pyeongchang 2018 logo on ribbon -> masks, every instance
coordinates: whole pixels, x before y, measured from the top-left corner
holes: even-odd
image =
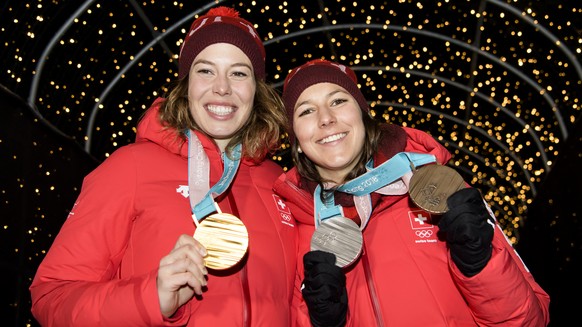
[[[431,223],[432,219],[431,214],[423,210],[415,210],[407,212],[408,214],[412,230],[414,233],[416,243],[437,243],[436,231],[437,233],[435,226]]]

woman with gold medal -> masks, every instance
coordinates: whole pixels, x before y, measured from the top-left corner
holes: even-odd
[[[37,320],[44,326],[287,326],[292,325],[291,304],[295,274],[296,251],[294,222],[285,203],[272,192],[273,181],[283,172],[280,166],[265,157],[278,148],[286,118],[281,99],[265,81],[265,49],[255,27],[230,8],[218,7],[195,19],[180,49],[178,79],[165,98],[157,99],[137,126],[137,141],[116,151],[85,179],[82,191],[74,208],[39,268],[30,289],[33,302],[32,311]]]
[[[544,326],[548,323],[549,297],[535,281],[499,228],[478,190],[469,187],[453,169],[445,166],[450,156],[446,149],[427,134],[418,130],[378,122],[368,115],[368,105],[358,86],[355,73],[343,64],[322,60],[313,60],[292,70],[285,79],[283,97],[292,125],[290,129],[292,155],[296,167],[279,177],[274,189],[288,204],[296,220],[299,236],[298,267],[295,302],[299,326]]]

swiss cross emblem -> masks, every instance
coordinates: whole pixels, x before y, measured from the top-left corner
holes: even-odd
[[[290,210],[286,203],[278,196],[277,195],[273,195],[273,197],[277,206],[278,210],[285,213],[289,213],[290,215]]]
[[[410,222],[412,229],[429,229],[434,228],[434,226],[431,222],[431,214],[425,211],[421,210],[416,210],[412,211],[409,211],[408,214]]]
[[[273,194],[273,198],[279,212],[279,214],[281,218],[281,223],[282,223],[291,227],[294,227],[292,220],[291,212],[288,205],[277,195]]]

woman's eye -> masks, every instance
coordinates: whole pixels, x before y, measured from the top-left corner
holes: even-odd
[[[251,73],[246,71],[234,71],[230,73],[232,78],[233,78],[236,80],[246,80],[250,75],[251,77]]]
[[[340,98],[332,100],[331,104],[332,106],[336,106],[345,102],[347,102],[347,100],[345,99]]]
[[[299,110],[299,112],[298,116],[301,117],[305,115],[309,114],[314,111],[312,110],[314,109],[308,108],[307,109],[303,109]]]
[[[201,68],[197,70],[197,73],[202,74],[210,74],[213,72],[209,69]]]
[[[245,72],[239,71],[235,72],[233,72],[233,75],[237,77],[245,77],[249,75]]]

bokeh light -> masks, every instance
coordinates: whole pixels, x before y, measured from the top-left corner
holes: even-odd
[[[75,2],[39,1],[8,1],[3,5],[0,35],[3,45],[0,83],[25,99],[35,108],[38,117],[74,141],[98,161],[105,160],[115,149],[134,141],[136,123],[155,98],[162,95],[177,75],[177,58],[180,46],[192,20],[212,7],[222,5],[232,6],[254,24],[265,42],[267,54],[267,79],[281,90],[283,80],[290,69],[311,59],[322,58],[338,61],[353,67],[376,119],[427,131],[452,152],[451,163],[470,184],[481,190],[511,242],[519,243],[519,228],[527,223],[528,208],[559,155],[560,147],[581,115],[582,87],[582,69],[579,63],[582,53],[581,24],[582,4],[575,1],[562,2],[509,0],[458,1],[448,0],[422,1],[402,0],[380,1],[181,1],[93,1]],[[46,193],[79,192],[61,188],[54,167],[48,162],[38,166],[42,176],[30,181],[19,175],[2,187],[2,194],[11,193],[13,185],[31,190],[41,197]],[[38,207],[28,234],[33,250],[27,260],[39,262],[55,234],[48,232],[45,207]],[[287,143],[272,158],[287,169],[291,166]],[[13,226],[6,222],[0,232],[0,238],[12,232]],[[21,161],[16,153],[3,153],[5,160]],[[46,150],[58,157],[62,151],[56,148]],[[11,254],[21,249],[10,249]]]

